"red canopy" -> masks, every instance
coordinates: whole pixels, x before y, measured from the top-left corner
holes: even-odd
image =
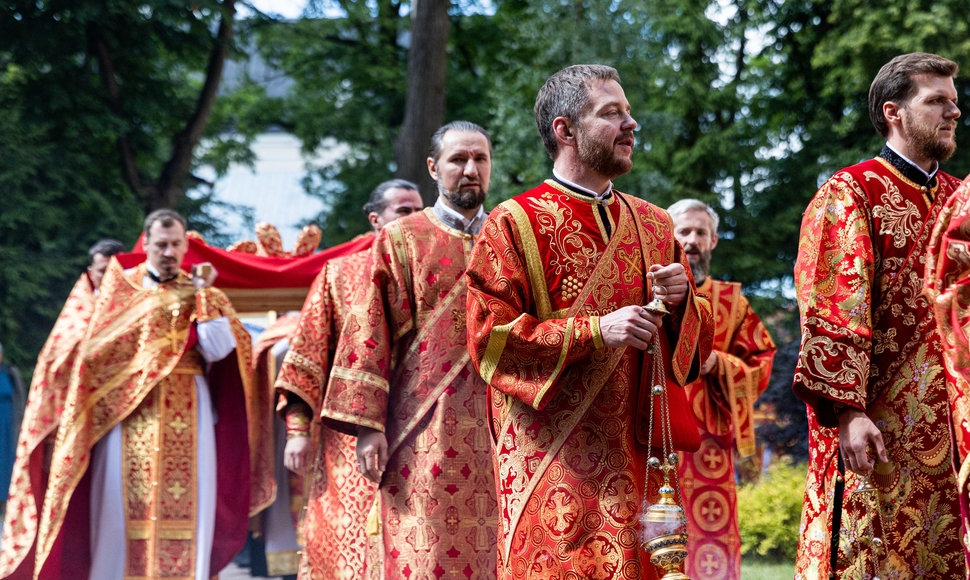
[[[331,259],[365,250],[373,244],[375,235],[362,235],[350,241],[307,256],[291,257],[270,257],[238,252],[231,252],[221,248],[210,246],[190,237],[188,250],[183,260],[182,269],[189,270],[195,263],[210,262],[219,274],[215,286],[226,292],[238,312],[249,312],[271,310],[299,310],[314,279],[325,263]],[[141,237],[132,252],[115,256],[124,268],[135,266],[147,260]]]

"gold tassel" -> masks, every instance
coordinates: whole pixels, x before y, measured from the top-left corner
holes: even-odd
[[[375,536],[381,535],[382,531],[381,514],[381,495],[380,490],[376,492],[374,501],[366,519],[365,527],[366,535]]]

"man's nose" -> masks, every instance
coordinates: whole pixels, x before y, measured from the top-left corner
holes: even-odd
[[[959,118],[962,114],[958,105],[954,102],[950,100],[950,106],[946,114],[945,113],[946,118],[951,119],[955,119]]]

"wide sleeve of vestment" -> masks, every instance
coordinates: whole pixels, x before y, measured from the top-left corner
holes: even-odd
[[[542,272],[530,274],[525,253],[531,250],[520,234],[519,226],[530,227],[528,223],[516,224],[517,217],[503,204],[491,212],[472,253],[466,277],[468,288],[467,327],[469,353],[474,364],[485,381],[493,387],[518,399],[537,409],[543,408],[554,395],[557,378],[573,363],[586,357],[595,349],[603,346],[598,316],[552,317],[544,319],[537,313],[543,310],[543,299],[548,300],[545,289],[534,287],[543,279]]]
[[[702,418],[709,432],[719,435],[732,435],[742,456],[750,455],[754,450],[754,432],[752,418],[755,402],[768,385],[776,347],[767,330],[744,296],[738,292],[730,302],[726,304],[714,296],[715,308],[719,310],[716,317],[720,321],[724,315],[727,336],[721,337],[722,329],[718,328],[713,351],[717,356],[717,362],[706,378],[711,387],[707,405],[710,409],[709,415]]]
[[[872,320],[872,298],[875,259],[871,234],[870,212],[862,184],[851,174],[843,171],[835,175],[819,189],[803,216],[795,272],[795,281],[801,318],[802,338],[793,387],[796,394],[817,412],[820,424],[831,427],[836,423],[833,402],[865,410],[873,335]]]
[[[296,330],[291,339],[290,348],[286,354],[275,385],[276,391],[282,394],[292,393],[309,406],[312,417],[318,417],[323,399],[323,392],[333,346],[332,325],[334,314],[334,303],[328,290],[330,263],[324,265],[312,284],[302,309]],[[285,396],[281,401],[278,410],[282,411],[286,402]]]
[[[341,338],[337,345],[320,415],[333,428],[349,434],[356,434],[358,425],[386,431],[390,380],[393,367],[394,345],[404,335],[413,329],[413,307],[407,287],[406,261],[402,261],[388,234],[401,224],[391,223],[381,231],[371,251],[370,279],[362,282],[354,288],[340,334]]]

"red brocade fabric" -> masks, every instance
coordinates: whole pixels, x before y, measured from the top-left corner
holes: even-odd
[[[768,385],[776,347],[767,331],[740,291],[740,284],[708,279],[698,289],[699,293],[710,296],[715,320],[714,350],[717,354],[717,362],[712,372],[685,386],[694,416],[702,428],[700,450],[682,455],[679,467],[681,488],[688,520],[689,546],[685,572],[694,580],[740,580],[740,541],[733,450],[737,448],[741,457],[755,453],[755,437],[753,419],[755,401]]]
[[[49,455],[56,439],[56,434],[79,345],[86,331],[95,302],[94,289],[86,273],[82,274],[74,286],[39,355],[32,379],[17,449],[9,495],[20,503],[11,503],[4,522],[4,542],[0,565],[0,571],[9,572],[13,562],[27,561],[24,567],[30,574],[33,564],[33,548],[26,552],[32,541],[46,489],[47,473],[43,465],[45,453]]]
[[[844,169],[829,179],[814,196],[803,217],[795,275],[802,326],[802,341],[794,382],[795,393],[809,405],[810,455],[795,578],[827,578],[829,572],[833,492],[837,473],[838,435],[834,403],[863,409],[881,431],[890,461],[877,463],[869,481],[877,490],[878,514],[853,494],[861,481],[851,472],[846,479],[837,569],[840,578],[867,578],[874,573],[883,578],[951,578],[964,566],[955,478],[950,461],[952,452],[942,345],[936,330],[931,303],[921,294],[928,246],[934,223],[959,181],[941,172],[933,190],[922,189],[879,157]],[[886,553],[875,554],[867,539],[878,534]]]
[[[961,509],[964,546],[970,546],[970,460],[970,177],[961,185],[941,212],[931,238],[925,279],[926,287],[925,293],[933,304],[940,338],[942,342],[950,407],[950,416],[955,438],[958,492]]]
[[[329,261],[315,280],[301,312],[299,321],[276,383],[277,392],[297,396],[310,408],[314,419],[312,427],[313,452],[305,486],[307,497],[303,526],[304,547],[300,567],[300,578],[342,580],[380,577],[380,555],[379,536],[368,537],[365,530],[365,520],[374,503],[376,486],[357,471],[355,456],[356,438],[335,430],[320,422],[320,413],[333,356],[354,289],[369,278],[370,251],[365,250]],[[286,397],[280,399],[280,410],[285,409]],[[372,243],[376,236],[368,235]]]
[[[471,236],[442,224],[430,209],[389,223],[379,234],[371,255],[372,275],[354,296],[344,322],[321,412],[328,424],[352,433],[360,425],[383,431],[388,439],[389,453],[381,487],[386,578],[453,578],[494,579],[497,511],[488,436],[486,388],[469,361],[465,331],[466,290],[463,278],[472,243]]]
[[[224,567],[245,543],[248,514],[263,508],[275,492],[270,473],[257,463],[261,446],[270,443],[268,409],[257,404],[250,373],[251,340],[222,292],[211,288],[197,292],[184,272],[173,282],[147,289],[140,284],[147,271],[143,265],[127,276],[113,259],[106,273],[72,373],[57,438],[43,511],[14,537],[5,538],[4,574],[12,573],[36,540],[36,573],[41,578],[58,578],[85,570],[89,524],[87,514],[87,475],[92,448],[113,426],[121,423],[125,440],[137,445],[124,448],[125,461],[126,526],[138,525],[137,531],[128,533],[126,565],[130,576],[180,575],[194,566],[194,528],[197,509],[193,495],[186,492],[194,486],[195,394],[193,374],[201,371],[198,354],[191,350],[196,338],[193,324],[227,316],[237,344],[237,353],[209,366],[206,372],[218,419],[215,430],[218,464],[215,471],[219,496],[211,561],[213,573]],[[29,577],[30,571],[22,568],[16,572]],[[156,487],[149,484],[155,478],[162,483]]]
[[[490,215],[475,246],[468,272],[468,344],[474,365],[489,384],[489,412],[499,504],[498,578],[657,578],[656,570],[641,547],[639,516],[645,492],[655,500],[659,480],[646,478],[650,413],[652,358],[633,348],[606,348],[599,333],[599,318],[625,305],[645,305],[651,293],[646,275],[649,265],[679,262],[689,271],[683,252],[673,238],[670,216],[655,206],[616,191],[606,202],[593,202],[549,180],[541,186],[500,205]],[[699,434],[682,389],[710,353],[713,325],[709,302],[692,292],[665,322],[668,332],[659,335],[662,349],[675,442],[696,450]]]

